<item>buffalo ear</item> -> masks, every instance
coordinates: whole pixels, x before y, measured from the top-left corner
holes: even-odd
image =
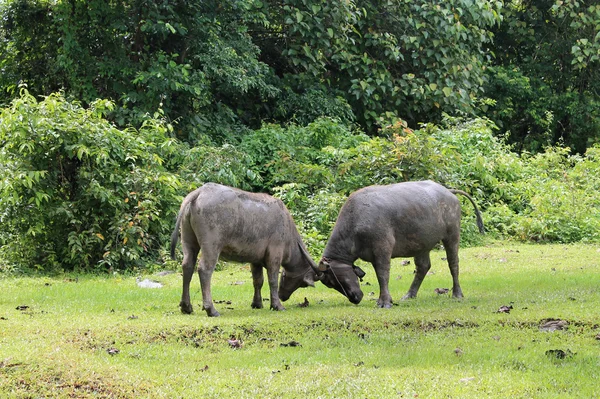
[[[353,266],[353,270],[354,272],[359,278],[362,282],[362,279],[366,274],[361,268],[357,266]]]
[[[315,282],[310,276],[309,278],[309,274],[306,274],[304,277],[303,281],[307,284],[307,286],[313,287],[315,286]],[[315,277],[317,277],[318,279],[318,277],[315,273]]]

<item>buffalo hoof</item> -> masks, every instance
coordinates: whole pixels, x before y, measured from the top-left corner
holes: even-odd
[[[388,308],[386,309],[392,308],[392,302],[390,301],[383,301],[379,299],[377,302],[377,306],[380,308]]]
[[[193,312],[193,308],[191,304],[187,304],[183,302],[181,302],[180,305],[181,312],[185,314],[192,314]]]
[[[220,314],[217,310],[213,308],[214,309],[204,309],[209,317],[219,317],[220,315]]]
[[[405,295],[400,299],[403,300],[407,300],[416,298],[416,295],[407,294]]]
[[[270,309],[276,311],[284,311],[286,310],[284,306],[280,305],[281,306],[271,306]]]
[[[262,309],[263,307],[262,301],[257,303],[253,302],[251,305],[251,308],[254,309]]]

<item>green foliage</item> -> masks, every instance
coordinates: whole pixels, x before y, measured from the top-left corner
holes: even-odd
[[[34,82],[37,90],[49,94],[60,89],[59,73],[52,60],[56,58],[59,48],[60,29],[52,25],[49,13],[50,5],[45,1],[35,2],[23,0],[9,2],[5,1],[0,4],[0,104],[4,103],[8,95],[16,93],[18,82]],[[40,36],[46,40],[39,40]]]
[[[347,197],[343,194],[321,189],[313,193],[306,184],[287,183],[279,187],[274,188],[274,196],[281,199],[289,209],[301,235],[308,249],[314,258],[318,258],[321,256],[328,238],[335,224],[339,211]]]
[[[366,133],[374,137],[380,129],[404,119],[412,129],[425,122],[439,123],[445,115],[478,115],[492,119],[518,151],[542,152],[546,145],[564,144],[581,154],[600,138],[599,90],[600,74],[600,7],[593,0],[518,0],[506,2],[482,0],[423,1],[321,0],[247,0],[168,2],[79,0],[54,2],[45,0],[15,0],[0,2],[0,101],[5,104],[15,97],[19,82],[27,83],[32,95],[48,95],[62,88],[67,96],[87,105],[99,98],[111,99],[116,105],[108,117],[119,125],[140,127],[148,115],[159,115],[174,124],[177,137],[193,145],[204,142],[237,144],[244,135],[268,123],[307,125],[323,116],[346,122],[357,122]]]
[[[313,255],[317,257],[324,247],[342,205],[349,194],[367,185],[430,179],[471,194],[483,212],[486,228],[492,236],[547,242],[600,242],[600,205],[595,194],[600,188],[600,146],[591,147],[583,156],[571,155],[569,148],[547,147],[544,153],[519,155],[494,134],[494,125],[486,119],[466,120],[447,117],[441,125],[428,124],[417,130],[410,129],[405,122],[399,121],[380,130],[379,136],[371,138],[333,119],[321,118],[305,126],[293,125],[283,128],[277,125],[267,125],[244,136],[240,145],[225,144],[217,146],[208,142],[192,147],[177,139],[168,137],[174,127],[158,119],[148,119],[140,129],[119,130],[103,117],[113,110],[112,102],[96,100],[87,110],[57,93],[38,102],[23,88],[20,97],[2,110],[0,126],[0,196],[2,231],[0,235],[0,264],[6,269],[132,269],[160,256],[171,232],[173,219],[183,195],[209,180],[253,191],[271,192],[286,203]],[[476,229],[472,206],[464,199],[463,204],[462,242],[468,246],[482,239]]]
[[[178,137],[194,143],[209,135],[215,142],[238,136],[245,131],[244,125],[259,124],[257,106],[280,91],[269,81],[273,78],[267,65],[258,60],[259,50],[252,42],[246,28],[247,23],[258,19],[250,9],[254,1],[196,1],[175,3],[167,1],[106,2],[101,0],[48,2],[44,0],[15,0],[0,4],[0,38],[3,44],[0,48],[0,75],[1,101],[6,99],[6,88],[14,88],[19,81],[28,83],[32,94],[47,95],[62,87],[68,97],[77,99],[86,105],[98,98],[112,99],[116,105],[109,116],[121,126],[141,126],[148,115],[160,111],[170,120],[179,122]]]
[[[402,121],[381,130],[382,137],[368,139],[356,135],[357,140],[344,139],[348,145],[302,148],[296,145],[294,153],[277,152],[278,156],[268,160],[270,176],[280,177],[271,181],[281,185],[273,190],[289,207],[305,238],[317,248],[322,248],[333,226],[339,207],[351,192],[370,184],[388,184],[409,180],[433,179],[451,188],[461,189],[471,194],[483,212],[486,228],[491,235],[528,241],[559,242],[598,241],[600,228],[600,204],[595,193],[600,186],[599,147],[591,147],[584,157],[569,155],[569,149],[558,147],[548,147],[545,152],[536,155],[516,154],[505,142],[494,135],[493,124],[487,120],[466,120],[446,118],[442,126],[424,125],[421,130],[412,131]],[[467,245],[480,242],[481,238],[474,222],[474,212],[470,203],[463,198],[462,242]],[[297,127],[279,131],[280,137],[289,137]]]
[[[262,177],[262,190],[269,190],[274,187],[289,183],[300,182],[313,188],[327,186],[334,178],[327,164],[332,161],[321,149],[326,148],[334,148],[342,150],[353,146],[357,143],[367,139],[364,135],[354,132],[342,124],[328,118],[321,118],[305,127],[293,124],[285,128],[275,125],[265,125],[260,129],[244,136],[241,143],[240,148],[249,155],[253,162],[253,167]]]
[[[324,116],[345,121],[358,121],[369,134],[400,117],[414,125],[418,122],[437,120],[442,112],[472,112],[475,97],[480,97],[486,56],[483,46],[490,40],[489,29],[500,20],[500,3],[482,0],[470,1],[356,1],[290,0],[286,2],[247,0],[168,2],[79,0],[52,2],[44,0],[14,0],[0,4],[0,94],[0,101],[9,101],[19,81],[27,83],[33,95],[47,95],[63,87],[67,96],[88,104],[99,98],[111,99],[116,105],[110,116],[119,126],[141,126],[147,114],[162,112],[169,121],[178,121],[177,136],[191,143],[202,142],[206,136],[216,143],[235,142],[249,129],[259,128],[265,121],[283,123],[292,121],[304,125]]]
[[[106,101],[95,101],[88,110],[67,101],[59,93],[38,101],[22,88],[21,95],[2,111],[0,117],[0,176],[0,218],[2,222],[2,258],[22,268],[85,270],[113,268],[122,269],[143,265],[144,261],[156,255],[171,228],[172,222],[180,196],[178,178],[164,169],[161,153],[168,153],[168,149],[174,142],[166,137],[167,128],[157,120],[149,120],[138,130],[119,130],[101,117],[113,109],[113,104]]]
[[[201,185],[206,182],[214,182],[247,190],[251,190],[255,186],[261,184],[261,176],[256,173],[252,168],[252,163],[250,156],[239,149],[229,144],[218,147],[204,145],[188,148],[183,152],[182,161],[177,170],[180,178],[188,191],[192,191]]]
[[[355,117],[352,109],[346,100],[342,97],[341,93],[329,92],[326,87],[319,87],[294,90],[290,87],[282,90],[282,94],[275,105],[274,115],[277,120],[289,121],[301,125],[306,125],[321,118],[326,117],[339,120],[346,124],[354,121]]]
[[[510,143],[517,143],[522,149],[541,152],[546,145],[564,144],[581,154],[592,144],[600,140],[600,101],[598,95],[600,87],[600,6],[594,1],[556,0],[509,1],[504,12],[504,23],[493,29],[495,37],[492,48],[496,55],[495,66],[489,69],[489,83],[486,88],[486,94],[498,103],[488,114],[508,136]]]
[[[367,185],[396,183],[402,181],[432,179],[454,188],[460,188],[472,193],[480,204],[485,204],[485,196],[498,191],[495,184],[504,177],[500,174],[510,175],[511,167],[506,161],[517,155],[502,153],[508,149],[493,136],[489,122],[482,120],[467,122],[449,120],[446,130],[430,124],[415,132],[400,121],[381,130],[381,137],[369,138],[359,134],[351,135],[349,131],[332,134],[320,133],[321,136],[344,139],[336,143],[321,139],[307,147],[291,146],[295,151],[291,154],[279,149],[272,153],[279,155],[267,161],[274,184],[281,184],[274,190],[290,209],[305,239],[318,248],[323,248],[335,222],[339,209],[349,194]],[[463,237],[465,242],[477,242],[479,234],[474,223],[466,222],[463,226]],[[303,137],[309,137],[307,130],[313,130],[317,127],[338,130],[329,120],[300,129]],[[284,138],[292,137],[298,127],[291,127],[287,130],[278,130],[277,142],[281,144]],[[474,220],[474,213],[471,204],[465,203],[465,220]]]
[[[81,1],[13,0],[0,2],[0,103],[5,104],[0,122],[0,255],[2,267],[57,269],[132,268],[160,255],[182,195],[209,181],[273,194],[285,200],[314,256],[323,247],[343,201],[352,192],[367,185],[429,179],[470,192],[482,209],[491,235],[547,242],[600,241],[597,195],[599,184],[600,99],[600,6],[593,1],[536,0],[501,2],[482,0],[421,1],[319,0],[133,1]],[[478,238],[470,204],[464,203],[463,242],[474,243]],[[477,111],[485,117],[462,120]]]
[[[489,28],[500,21],[501,3],[485,1],[401,1],[374,2],[369,0],[352,2],[344,1],[325,2],[321,0],[296,0],[287,2],[262,2],[267,21],[282,21],[268,26],[274,32],[260,48],[279,62],[270,64],[290,82],[307,81],[314,77],[326,82],[333,90],[342,94],[351,105],[358,121],[371,133],[396,118],[401,117],[414,124],[423,120],[434,120],[443,112],[473,112],[473,99],[481,95],[487,56],[483,47],[490,39]]]
[[[523,178],[516,185],[529,201],[529,206],[524,210],[515,227],[515,232],[521,239],[528,240],[552,242],[577,242],[582,241],[597,242],[600,238],[600,220],[598,211],[600,206],[596,193],[600,184],[598,152],[598,147],[593,147],[582,157],[569,155],[569,148],[549,148],[544,152],[527,160]]]

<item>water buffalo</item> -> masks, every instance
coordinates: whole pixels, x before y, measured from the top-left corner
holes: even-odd
[[[200,249],[202,248],[198,270],[202,290],[203,308],[209,316],[220,316],[214,306],[210,287],[212,274],[219,257],[231,261],[251,263],[254,292],[251,308],[263,308],[261,290],[264,280],[262,267],[266,267],[270,292],[271,308],[275,310],[284,310],[279,298],[287,299],[299,287],[314,286],[317,265],[308,254],[290,214],[282,201],[266,194],[252,193],[213,183],[207,183],[186,196],[181,205],[171,241],[171,257],[174,258],[180,230],[183,254],[183,290],[180,308],[183,313],[192,313],[193,309],[190,300],[189,286],[193,275]],[[281,284],[278,291],[278,277],[280,265],[285,269]]]
[[[431,266],[429,253],[438,242],[443,242],[453,282],[452,296],[460,299],[463,295],[458,279],[459,271],[458,249],[459,245],[461,212],[460,203],[455,194],[465,195],[475,207],[477,223],[480,233],[484,232],[483,222],[476,204],[468,194],[459,190],[451,190],[431,181],[401,183],[384,186],[370,186],[359,190],[350,195],[339,214],[334,228],[318,266],[319,272],[317,276],[325,285],[338,291],[344,295],[353,303],[358,304],[363,296],[358,279],[363,277],[365,273],[353,263],[359,258],[373,264],[380,287],[380,295],[377,303],[378,307],[388,308],[392,306],[392,299],[388,289],[391,258],[402,257],[414,257],[416,270],[413,282],[403,299],[415,297],[423,280]]]

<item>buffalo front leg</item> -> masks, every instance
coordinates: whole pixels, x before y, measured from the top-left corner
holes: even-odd
[[[279,259],[275,261],[271,261],[266,265],[268,282],[270,290],[270,299],[271,303],[270,308],[274,310],[281,311],[285,309],[281,302],[279,298],[278,291],[278,284],[279,270],[281,262]]]
[[[200,260],[198,271],[201,286],[203,302],[203,308],[209,317],[216,317],[221,315],[214,306],[211,291],[211,280],[218,258],[218,254],[215,255],[209,254],[203,249]]]
[[[253,278],[254,294],[253,300],[251,306],[254,309],[259,309],[263,308],[262,298],[261,294],[261,290],[264,282],[263,267],[261,264],[251,264],[252,278]]]
[[[408,299],[416,297],[419,289],[423,280],[427,274],[430,269],[431,265],[430,256],[428,251],[427,253],[421,254],[414,257],[415,267],[416,268],[414,278],[409,290],[402,299]]]
[[[453,281],[452,296],[455,298],[463,298],[463,294],[459,282],[459,268],[458,245],[458,239],[456,242],[444,243],[446,250],[447,259],[450,271]]]
[[[183,280],[183,287],[180,305],[181,312],[185,314],[191,314],[193,310],[190,297],[190,285],[196,266],[199,249],[200,249],[198,245],[195,241],[195,239],[190,242],[186,241],[182,238],[182,247],[184,255],[182,264]]]
[[[390,260],[388,257],[387,259],[377,260],[373,262],[374,269],[375,269],[380,289],[380,295],[377,301],[377,306],[381,308],[392,308],[392,298],[389,292],[389,286],[390,264]]]

